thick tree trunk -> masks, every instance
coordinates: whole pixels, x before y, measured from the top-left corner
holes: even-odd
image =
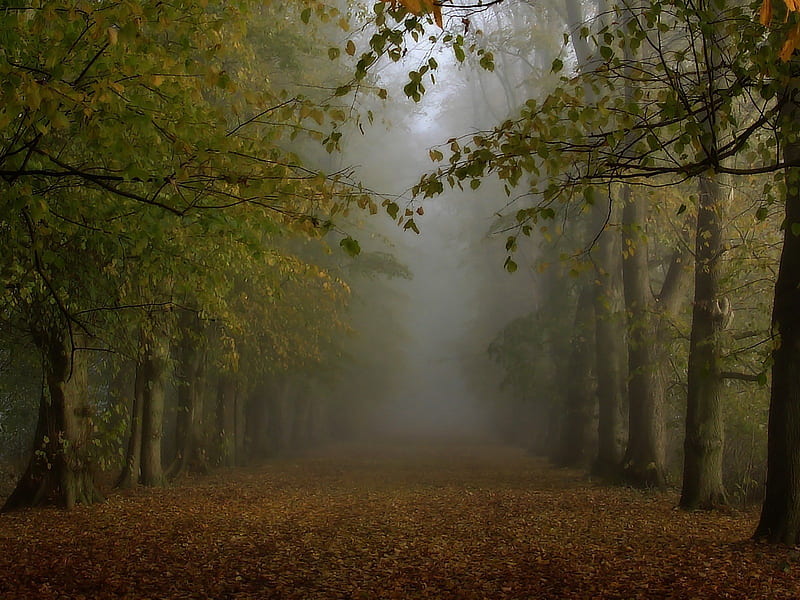
[[[594,291],[592,284],[584,286],[581,291],[576,309],[575,321],[568,375],[566,382],[566,405],[560,440],[559,465],[573,467],[588,467],[591,463],[594,452],[593,428],[596,397],[592,375],[594,370]]]
[[[695,287],[688,370],[688,387],[683,479],[680,507],[688,509],[711,509],[726,503],[722,474],[724,430],[720,390],[721,386],[720,365],[720,333],[730,312],[727,301],[719,298],[719,263],[723,249],[720,216],[720,187],[716,179],[701,176],[695,247]]]
[[[783,247],[775,290],[772,320],[772,328],[777,340],[773,351],[772,384],[770,404],[766,494],[755,536],[773,542],[794,545],[800,544],[800,367],[800,259],[800,236],[797,232],[800,225],[800,167],[791,167],[786,170],[786,198]],[[800,143],[797,139],[797,125],[800,121],[800,82],[795,81],[788,90],[782,116],[782,137],[784,141],[784,158],[789,164],[800,165]]]
[[[34,450],[25,473],[3,507],[4,511],[52,502],[70,509],[77,503],[90,504],[103,498],[95,488],[89,452],[93,430],[91,421],[92,411],[88,396],[88,377],[85,350],[79,349],[82,336],[76,334],[71,341],[65,331],[54,332],[49,331],[38,337],[38,344],[42,352],[46,386],[41,398]]]
[[[629,346],[628,350],[629,436],[623,463],[623,475],[631,484],[663,488],[667,481],[665,462],[665,428],[663,420],[663,388],[656,360],[656,329],[653,322],[653,307],[650,285],[647,243],[644,234],[644,225],[646,217],[646,204],[633,199],[629,186],[623,186],[623,245],[624,251],[623,270],[624,294],[628,323]]]
[[[140,481],[141,473],[142,440],[142,428],[145,390],[145,379],[142,361],[137,361],[135,369],[133,398],[131,408],[131,423],[125,464],[121,472],[116,485],[121,488],[129,488],[135,486]]]
[[[146,338],[141,368],[144,380],[142,434],[141,469],[141,483],[146,486],[163,486],[165,481],[162,464],[162,449],[164,402],[164,387],[163,378],[166,364],[165,353],[158,342],[151,338]]]
[[[595,229],[601,234],[597,242],[594,295],[595,337],[598,413],[598,450],[593,469],[593,473],[611,478],[618,476],[621,456],[621,409],[625,391],[624,362],[624,349],[625,345],[621,298],[621,279],[620,248],[618,230],[607,223],[610,215],[606,208],[598,204],[595,208]]]

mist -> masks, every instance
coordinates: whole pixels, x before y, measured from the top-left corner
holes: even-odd
[[[412,278],[387,282],[391,294],[382,297],[382,310],[392,312],[398,328],[375,326],[369,319],[383,318],[383,311],[354,311],[357,355],[377,354],[369,366],[376,372],[341,383],[338,393],[361,398],[366,410],[359,435],[379,439],[388,435],[425,438],[492,437],[497,435],[494,411],[503,403],[502,372],[488,357],[488,345],[506,323],[531,310],[534,294],[530,274],[509,274],[503,269],[505,237],[496,231],[498,220],[510,201],[497,181],[487,180],[477,191],[454,189],[432,199],[411,201],[410,190],[422,173],[433,168],[428,150],[466,132],[477,132],[493,124],[492,105],[504,103],[500,84],[485,86],[490,94],[478,94],[466,70],[460,69],[454,58],[438,53],[440,84],[433,86],[419,103],[398,97],[387,119],[348,137],[341,164],[355,165],[359,180],[385,197],[398,198],[401,207],[421,208],[424,214],[416,218],[421,233],[417,234],[379,216],[362,220],[359,225],[369,231],[378,248],[381,244],[409,269]],[[407,72],[430,48],[421,43],[405,59],[382,70],[380,83],[397,97]],[[372,303],[368,295],[355,303]],[[526,247],[528,260],[533,252]]]
[[[142,2],[34,2],[0,11],[0,467],[0,598],[25,600],[59,598],[489,599],[552,598],[793,598],[800,589],[800,312],[800,98],[800,3],[680,2],[610,3],[599,0],[333,0]]]

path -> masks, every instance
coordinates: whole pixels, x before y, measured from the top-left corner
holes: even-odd
[[[574,472],[552,469],[512,448],[446,445],[414,451],[401,448],[338,447],[328,454],[273,462],[258,468],[221,471],[166,490],[143,490],[112,496],[107,503],[66,513],[50,508],[0,515],[0,599],[47,598],[380,599],[384,598],[533,599],[589,598],[781,599],[800,598],[800,552],[744,542],[753,527],[755,514],[690,514],[673,510],[676,497],[598,486]]]

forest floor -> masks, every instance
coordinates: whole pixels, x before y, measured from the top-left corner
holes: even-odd
[[[191,478],[165,490],[140,489],[111,495],[107,502],[66,512],[45,508],[0,515],[0,599],[80,598],[341,599],[657,599],[800,599],[800,551],[749,542],[757,514],[753,512],[691,513],[675,510],[676,496],[601,485],[574,471],[554,469],[516,449],[452,444],[420,448],[340,446],[295,459],[274,460],[258,467],[217,471],[210,476]]]

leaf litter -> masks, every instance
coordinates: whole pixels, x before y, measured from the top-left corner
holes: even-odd
[[[576,471],[556,469],[513,448],[453,444],[416,447],[336,446],[298,458],[274,460],[256,467],[220,470],[209,476],[187,478],[167,489],[140,489],[112,494],[107,502],[66,512],[51,508],[25,510],[0,516],[0,599],[126,599],[405,599],[422,598],[495,599],[800,599],[800,551],[749,541],[758,515],[754,512],[683,512],[675,509],[678,496],[603,485]]]

